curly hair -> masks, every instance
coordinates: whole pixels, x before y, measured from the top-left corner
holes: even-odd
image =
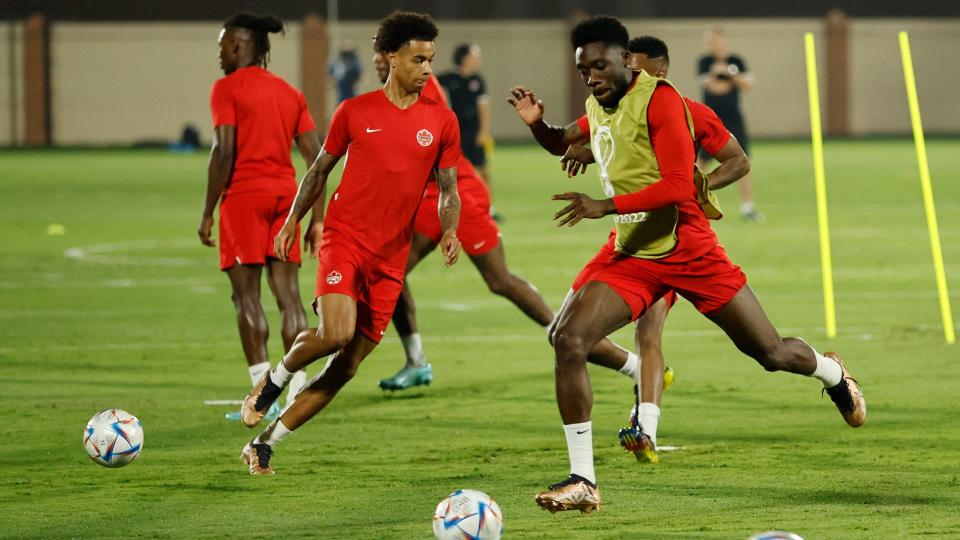
[[[262,16],[247,12],[242,12],[232,16],[223,24],[223,28],[244,28],[251,32],[254,47],[253,60],[255,65],[266,68],[269,61],[270,43],[267,33],[285,33],[284,20],[272,15],[266,15]]]
[[[395,11],[381,21],[374,43],[374,47],[377,52],[384,53],[396,52],[410,40],[427,41],[434,41],[439,34],[439,30],[430,15],[412,12]]]
[[[583,20],[576,25],[571,33],[571,43],[574,49],[578,48],[590,43],[601,42],[608,46],[618,46],[627,50],[629,39],[629,32],[618,19],[608,16],[597,16]]]
[[[655,37],[647,35],[631,39],[628,45],[628,50],[632,53],[640,53],[644,54],[651,59],[663,59],[669,62],[668,48],[665,42]]]

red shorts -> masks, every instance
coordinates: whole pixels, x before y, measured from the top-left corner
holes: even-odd
[[[316,298],[327,294],[345,294],[357,302],[357,318],[355,331],[361,334],[375,343],[379,343],[390,321],[403,286],[404,266],[391,264],[372,254],[342,235],[324,234],[320,249],[317,281]]]
[[[490,196],[486,185],[478,178],[467,176],[458,179],[458,190],[461,200],[461,213],[457,231],[457,235],[462,245],[463,251],[469,255],[482,255],[499,245],[500,231],[490,214]],[[428,187],[421,202],[414,223],[414,231],[429,238],[436,244],[441,238],[442,232],[438,214],[439,192],[435,187]]]
[[[238,264],[264,265],[268,258],[276,258],[274,251],[274,239],[282,227],[295,197],[295,192],[285,195],[243,194],[236,195],[232,194],[224,195],[220,206],[219,236],[220,264],[221,270],[226,270]],[[300,263],[302,259],[300,251],[299,226],[294,243],[287,258],[291,262]]]
[[[731,262],[722,247],[718,244],[700,258],[684,262],[672,262],[668,260],[642,259],[621,254],[613,250],[613,244],[608,242],[591,261],[586,264],[574,281],[572,288],[576,291],[588,282],[595,281],[604,283],[611,287],[630,307],[633,319],[637,318],[660,298],[675,291],[688,300],[702,313],[707,314],[722,308],[746,285],[746,277],[739,267]],[[672,305],[670,297],[667,302]]]

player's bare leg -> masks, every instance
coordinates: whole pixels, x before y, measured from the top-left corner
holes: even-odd
[[[278,308],[281,314],[281,332],[285,353],[290,350],[298,334],[307,328],[307,315],[301,299],[298,279],[299,263],[295,263],[271,259],[267,266],[267,280],[277,302]],[[286,403],[290,405],[295,395],[305,387],[307,380],[306,370],[299,370],[290,381]]]
[[[542,326],[547,327],[554,319],[554,313],[548,306],[539,292],[530,282],[510,272],[507,265],[502,241],[494,248],[480,255],[471,255],[470,258],[491,292],[507,299],[515,305],[526,315]]]
[[[483,254],[470,257],[491,292],[509,300],[530,318],[542,326],[549,327],[554,323],[556,318],[538,290],[528,281],[510,272],[507,266],[504,247],[502,242],[493,249]],[[623,370],[630,360],[631,353],[604,337],[591,349],[588,358],[588,362],[622,372],[630,376],[634,374]]]
[[[814,377],[821,381],[847,423],[853,427],[860,427],[866,420],[866,405],[861,391],[836,353],[827,353],[822,355],[800,338],[782,338],[767,317],[762,307],[749,286],[745,285],[725,306],[707,316],[723,329],[740,351],[753,358],[767,371],[785,371]]]
[[[587,358],[587,362],[617,371],[634,380],[639,376],[639,357],[616,344],[608,337],[598,342],[590,351]],[[546,327],[549,344],[553,346],[553,336],[559,318],[555,317],[553,321]],[[561,306],[560,312],[562,312],[575,293],[570,289]]]
[[[281,416],[266,427],[262,433],[245,446],[241,456],[249,467],[251,474],[274,474],[269,462],[275,445],[326,407],[334,398],[341,388],[354,377],[361,363],[375,348],[377,344],[363,336],[358,334],[344,347],[331,357],[323,371],[313,379],[307,387],[297,395],[293,403],[286,408]]]
[[[656,452],[656,442],[662,392],[664,387],[664,360],[662,350],[662,335],[669,308],[665,299],[661,298],[636,321],[635,340],[641,363],[637,393],[637,402],[630,416],[628,426],[620,431],[619,438],[621,446],[633,453],[639,462],[659,463],[659,458]]]
[[[238,328],[242,346],[247,363],[252,387],[256,385],[271,368],[268,358],[267,345],[269,334],[269,326],[261,302],[261,278],[263,265],[245,265],[237,264],[227,270],[232,286],[232,299],[236,308]],[[225,414],[228,420],[240,420],[241,416],[240,411],[233,411]],[[273,419],[281,412],[278,405],[266,413]]]
[[[294,374],[316,360],[340,350],[353,340],[357,314],[356,301],[349,296],[341,294],[327,294],[317,298],[316,303],[320,319],[319,328],[303,330],[297,337],[293,345],[282,361],[255,386],[245,400],[242,409],[244,424],[252,428],[262,419],[268,407],[275,401]]]
[[[266,346],[269,334],[268,323],[261,302],[260,288],[262,269],[262,265],[245,265],[237,264],[226,271],[230,280],[232,288],[232,300],[235,306],[237,315],[237,322],[242,348],[249,367],[268,362],[267,350]]]
[[[664,385],[665,364],[662,349],[662,337],[667,316],[669,312],[666,300],[661,298],[639,317],[636,323],[635,336],[635,343],[641,359],[640,379],[639,381],[641,402],[660,404]]]
[[[354,377],[361,363],[378,345],[364,336],[357,334],[345,347],[332,356],[321,373],[312,379],[309,385],[297,397],[296,401],[281,415],[280,420],[288,429],[293,430],[299,427],[328,405],[333,399],[342,387]]]
[[[557,401],[566,436],[571,467],[570,476],[565,480],[553,485],[536,496],[537,504],[552,512],[576,509],[586,513],[599,508],[600,500],[593,463],[592,426],[590,419],[593,397],[586,366],[587,354],[597,342],[630,322],[632,313],[628,305],[608,285],[598,282],[589,282],[571,296],[559,315],[551,338],[554,345],[556,358],[555,375]]]
[[[392,321],[399,335],[405,351],[406,361],[404,366],[393,376],[379,381],[379,388],[386,390],[401,390],[420,385],[428,385],[432,380],[432,369],[426,360],[417,325],[414,300],[406,278],[393,314]],[[414,233],[406,268],[407,276],[420,261],[436,248],[436,244],[428,236]]]
[[[490,291],[509,300],[529,317],[542,326],[548,327],[548,332],[552,333],[551,325],[555,323],[556,317],[539,292],[530,282],[510,272],[507,266],[503,245],[501,242],[497,247],[483,254],[471,257],[472,261],[482,276]],[[622,372],[632,377],[634,369],[626,372],[623,368],[629,364],[631,353],[605,337],[590,350],[588,361],[597,365]]]

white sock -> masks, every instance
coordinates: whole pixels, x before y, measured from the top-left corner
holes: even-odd
[[[740,206],[740,210],[741,214],[748,214],[754,211],[755,207],[754,202],[750,201],[742,202]]]
[[[639,422],[643,432],[649,436],[654,443],[656,443],[657,435],[657,430],[660,413],[660,409],[655,403],[647,402],[642,402],[639,406]]]
[[[282,360],[281,360],[275,368],[270,373],[270,377],[273,383],[282,388],[286,386],[294,375],[286,369]]]
[[[418,367],[424,366],[426,362],[422,344],[422,340],[419,333],[413,333],[406,336],[401,336],[401,340],[405,351],[408,365],[412,365]]]
[[[596,484],[596,477],[594,467],[592,440],[592,421],[563,425],[567,442],[569,459],[571,467],[570,474],[576,474]]]
[[[277,418],[257,437],[253,440],[254,444],[266,444],[272,447],[279,443],[284,438],[292,432],[292,431],[286,428],[279,418]]]
[[[294,402],[295,397],[307,386],[307,374],[305,370],[301,369],[295,373],[289,383],[289,387],[286,402],[287,407]]]
[[[624,365],[618,370],[633,380],[635,380],[639,366],[639,357],[635,353],[627,351],[627,359]]]
[[[823,356],[811,347],[816,357],[817,365],[816,369],[810,376],[815,378],[821,381],[825,388],[829,388],[838,385],[842,380],[842,369],[839,363],[831,358]]]
[[[248,366],[248,369],[251,380],[251,385],[256,386],[262,378],[264,374],[270,370],[271,366],[269,362],[262,362],[252,365]]]

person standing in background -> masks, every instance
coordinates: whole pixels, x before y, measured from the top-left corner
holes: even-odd
[[[464,155],[478,171],[492,193],[492,179],[487,163],[487,146],[493,142],[490,133],[490,106],[485,81],[479,73],[482,60],[480,47],[476,44],[462,43],[454,48],[453,59],[455,69],[438,76],[441,85],[449,98],[450,106],[458,118],[461,134],[461,148]],[[499,215],[491,205],[491,215],[499,222]]]
[[[698,60],[698,75],[704,91],[703,102],[713,110],[737,140],[746,153],[750,154],[749,141],[740,107],[740,93],[750,91],[753,84],[753,77],[742,58],[728,52],[726,36],[722,29],[712,29],[705,34],[707,53]],[[749,222],[763,222],[765,217],[755,206],[752,196],[751,178],[749,173],[737,182],[741,200],[740,212],[743,219]],[[698,156],[698,165],[702,168],[711,157],[701,150]]]
[[[230,279],[240,338],[252,385],[257,384],[270,369],[267,348],[269,326],[261,302],[261,280],[265,268],[269,286],[276,299],[282,321],[281,334],[285,351],[290,349],[297,335],[307,327],[307,318],[300,296],[298,275],[301,259],[298,242],[288,257],[280,259],[274,251],[273,238],[281,228],[296,194],[295,170],[291,161],[291,148],[294,141],[305,162],[312,165],[321,151],[314,122],[301,92],[268,70],[270,43],[268,34],[282,32],[285,24],[278,17],[239,13],[224,22],[218,38],[220,66],[225,76],[213,84],[210,100],[214,139],[209,161],[206,197],[198,232],[200,241],[211,248],[218,244],[213,238],[214,212],[219,202],[219,234],[220,268]],[[316,205],[303,239],[309,252],[315,257],[321,234],[324,209],[321,201]],[[306,371],[298,371],[289,387],[288,404],[306,384]],[[279,405],[268,411],[268,416],[275,417],[280,413]],[[240,420],[239,412],[227,413],[227,419]]]
[[[336,59],[329,67],[329,74],[336,82],[338,98],[338,104],[356,95],[356,87],[362,75],[362,64],[357,55],[355,45],[349,41],[345,41],[342,46]]]

